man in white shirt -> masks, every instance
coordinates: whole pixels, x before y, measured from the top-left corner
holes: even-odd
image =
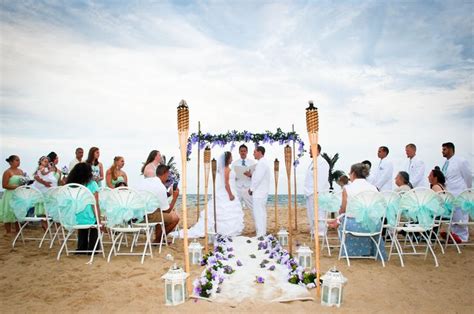
[[[256,233],[257,237],[266,235],[267,217],[267,211],[266,207],[269,189],[270,187],[270,168],[266,159],[264,158],[265,150],[264,146],[258,146],[254,151],[254,157],[258,162],[254,172],[251,176],[251,185],[248,192],[252,197],[253,208],[252,209],[252,213],[256,228]]]
[[[425,176],[425,165],[423,161],[419,159],[416,155],[416,144],[411,143],[405,146],[405,150],[408,160],[404,170],[409,174],[409,178],[410,182],[414,188],[419,187],[428,187],[427,176]]]
[[[308,220],[310,224],[311,235],[314,231],[314,194],[313,165],[313,161],[311,161],[305,176],[304,192],[306,197],[307,213]],[[321,151],[321,147],[318,143],[317,169],[318,171],[318,192],[327,190],[330,188],[328,178],[329,174],[329,165],[320,155]],[[319,207],[318,216],[319,214],[318,220],[320,220],[318,224],[318,232],[320,236],[324,235],[326,231],[326,222],[323,220],[326,219],[326,209]],[[310,157],[313,157],[311,149],[310,151]]]
[[[442,171],[446,179],[446,189],[456,197],[465,190],[472,187],[472,175],[469,163],[463,158],[454,155],[455,153],[455,147],[453,143],[449,142],[442,144],[442,155],[447,159],[442,167]],[[463,242],[468,241],[469,235],[468,225],[452,225],[451,230],[460,237]],[[466,223],[469,219],[469,214],[462,211],[460,207],[456,207],[453,216],[453,222],[461,222]]]
[[[156,177],[150,177],[143,179],[137,189],[138,190],[151,192],[157,196],[158,200],[158,208],[155,210],[147,213],[149,223],[150,222],[162,222],[161,212],[162,213],[165,226],[165,230],[166,234],[171,233],[179,222],[179,218],[174,209],[175,204],[179,194],[179,189],[177,188],[173,190],[171,203],[168,202],[168,197],[166,188],[163,184],[168,180],[169,172],[169,167],[165,165],[158,165],[156,172]],[[154,243],[159,243],[161,240],[162,232],[161,228],[156,228],[155,233],[155,238]]]
[[[391,162],[386,159],[389,153],[389,149],[385,146],[381,146],[378,150],[378,158],[380,158],[380,161],[377,167],[373,167],[374,172],[370,174],[370,179],[372,184],[376,186],[379,191],[385,191],[392,190],[393,178],[393,166]]]
[[[245,207],[252,209],[252,196],[249,195],[248,191],[251,184],[251,180],[250,176],[245,176],[247,177],[241,178],[236,177],[235,181],[237,190],[237,194],[239,202],[244,204]],[[251,167],[257,163],[253,160],[247,158],[248,150],[247,146],[243,143],[239,148],[240,159],[233,162],[232,167],[233,169],[237,166],[246,167]]]
[[[84,153],[83,148],[82,148],[78,147],[80,148],[76,148],[75,153],[76,156],[74,160],[72,160],[69,164],[69,169],[67,170],[71,171],[74,167],[77,164],[81,162],[82,162],[83,155]]]

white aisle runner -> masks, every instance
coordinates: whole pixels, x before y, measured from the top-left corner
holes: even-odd
[[[231,265],[236,271],[221,284],[221,292],[211,299],[216,302],[239,303],[245,300],[250,301],[283,302],[294,300],[311,299],[313,296],[307,288],[297,285],[288,282],[288,277],[289,269],[284,265],[277,264],[275,260],[269,259],[264,250],[258,250],[258,240],[255,238],[239,237],[234,237],[232,245],[234,249],[235,258],[223,263]],[[257,276],[263,277],[265,281],[262,285],[255,282]],[[265,268],[261,268],[260,263],[265,259],[269,261]],[[238,259],[243,263],[240,267],[235,264]],[[275,270],[271,272],[268,268],[275,264]],[[255,255],[255,258],[250,257],[251,253]],[[247,243],[248,239],[252,243]]]

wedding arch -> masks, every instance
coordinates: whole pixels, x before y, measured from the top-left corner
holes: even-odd
[[[214,148],[215,146],[224,147],[229,144],[231,152],[238,143],[254,143],[255,146],[267,144],[274,144],[285,145],[293,144],[293,161],[294,191],[294,229],[297,230],[297,187],[296,168],[299,164],[299,159],[303,156],[306,151],[304,142],[299,135],[294,130],[294,124],[291,132],[284,132],[280,127],[273,133],[268,130],[262,133],[255,133],[245,130],[240,132],[236,130],[228,131],[225,133],[217,134],[205,133],[201,132],[200,123],[198,121],[198,132],[191,134],[188,139],[187,146],[187,158],[189,162],[194,146],[198,147],[197,170],[197,200],[196,207],[198,220],[200,208],[200,151],[206,147]],[[298,146],[296,154],[296,145]],[[276,194],[275,201],[276,203]]]

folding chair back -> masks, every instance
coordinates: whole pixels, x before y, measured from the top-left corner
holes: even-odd
[[[468,213],[470,217],[474,220],[474,190],[472,189],[467,189],[457,196],[456,201],[456,205],[460,207],[463,212]]]
[[[99,228],[99,215],[95,198],[91,191],[84,186],[79,184],[71,183],[60,188],[57,194],[58,210],[60,223],[67,229],[72,229],[76,224],[76,214],[86,209],[88,205],[92,205],[96,219],[97,228]]]
[[[443,214],[444,210],[440,203],[438,195],[430,189],[424,188],[415,188],[403,194],[400,201],[400,208],[412,221],[417,222],[417,224],[427,230],[431,229],[433,226],[435,217]]]
[[[120,187],[111,191],[111,192],[107,197],[105,212],[106,213],[107,227],[113,227],[127,225],[133,218],[141,220],[145,213],[145,204],[143,199],[138,192],[127,187]]]
[[[400,213],[399,209],[400,203],[400,194],[397,193],[393,191],[383,191],[385,192],[381,192],[385,200],[387,208],[386,213],[387,224],[392,227],[396,226],[399,219],[399,215]]]
[[[16,217],[19,222],[24,222],[26,218],[28,210],[33,207],[38,203],[43,202],[43,196],[41,192],[33,187],[29,186],[20,186],[14,190],[12,198],[10,201],[10,205],[12,208]]]
[[[379,231],[380,233],[383,226],[383,221],[386,214],[386,203],[383,197],[379,192],[369,191],[364,191],[348,199],[346,215],[350,217],[354,217],[357,222],[372,233]]]

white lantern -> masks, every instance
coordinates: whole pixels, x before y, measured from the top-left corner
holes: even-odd
[[[203,248],[200,243],[196,242],[196,239],[193,239],[195,240],[191,243],[190,244],[188,248],[189,250],[189,258],[190,260],[192,265],[199,264],[202,257],[202,250]]]
[[[285,229],[281,229],[277,234],[278,240],[279,241],[281,246],[285,246],[288,245],[288,233]]]
[[[297,251],[296,251],[298,255],[298,261],[300,266],[304,268],[312,268],[312,255],[313,251],[307,246],[304,244],[305,245],[299,247]]]
[[[216,235],[217,235],[216,233],[212,231],[208,231],[208,242],[209,244],[213,244],[213,246],[216,240]]]
[[[325,275],[321,277],[322,282],[323,281],[322,285],[321,304],[325,306],[335,306],[339,307],[342,303],[343,297],[343,288],[347,281],[347,279],[334,267],[325,274]]]
[[[186,289],[186,285],[185,281],[189,274],[185,273],[182,269],[176,266],[176,263],[166,274],[161,277],[165,280],[165,301],[167,306],[173,306],[181,304],[185,302],[187,294]]]

